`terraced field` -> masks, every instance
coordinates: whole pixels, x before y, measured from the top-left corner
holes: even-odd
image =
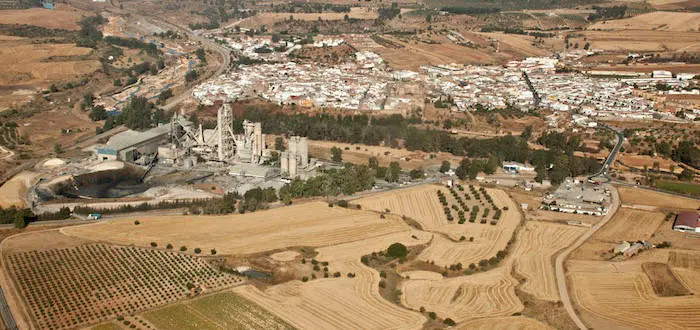
[[[560,250],[568,246],[580,236],[586,229],[579,227],[570,226],[539,222],[527,222],[525,226],[519,233],[513,253],[516,259],[515,264],[515,270],[526,279],[520,289],[542,300],[555,301],[560,300],[555,279],[553,257]]]
[[[514,317],[488,318],[480,319],[468,322],[459,325],[454,329],[465,330],[469,329],[472,330],[527,330],[550,329],[555,329],[543,323],[533,319],[520,316],[512,316]]]
[[[523,310],[523,305],[514,293],[518,282],[508,274],[510,267],[501,267],[501,268],[470,276],[464,276],[439,280],[406,280],[401,289],[403,293],[401,298],[402,304],[416,311],[423,307],[428,311],[433,311],[443,318],[451,318],[457,322],[461,322],[484,317],[504,317]]]
[[[420,223],[424,230],[434,230],[444,225],[448,225],[443,212],[443,208],[436,196],[436,191],[440,190],[447,194],[448,190],[442,186],[432,185],[423,185],[374,196],[358,199],[355,203],[361,205],[363,209],[383,212],[387,209],[396,214],[404,215]]]

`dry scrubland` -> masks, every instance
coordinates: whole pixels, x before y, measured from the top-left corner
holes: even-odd
[[[640,15],[624,19],[599,22],[592,25],[587,29],[592,30],[654,30],[658,31],[695,32],[699,31],[700,25],[700,13],[663,12],[659,11]]]
[[[199,247],[204,251],[214,248],[221,254],[246,254],[284,248],[297,245],[324,246],[373,237],[408,230],[407,226],[397,216],[388,216],[383,220],[374,212],[352,210],[338,207],[329,207],[324,202],[312,202],[293,206],[237,215],[199,217],[193,216],[156,216],[139,218],[141,225],[134,225],[134,220],[119,220],[91,225],[66,228],[61,231],[65,234],[78,237],[127,245],[147,246],[153,241],[163,244],[171,243],[176,246],[184,245],[191,248]]]
[[[252,17],[244,19],[238,24],[244,27],[258,28],[262,25],[271,26],[278,22],[281,22],[287,20],[292,16],[294,20],[309,21],[317,21],[318,19],[336,21],[343,20],[346,14],[349,18],[356,19],[367,19],[372,20],[377,18],[377,11],[370,8],[352,7],[349,13],[274,13],[270,12],[260,13]]]
[[[615,51],[627,53],[629,51],[635,52],[656,51],[679,51],[696,52],[700,51],[700,45],[697,33],[691,32],[657,31],[633,30],[607,31],[589,31],[581,32],[582,37],[575,38],[575,41],[585,45],[584,36],[591,44],[593,49],[598,49],[606,51]]]
[[[92,73],[101,67],[98,60],[81,59],[91,54],[92,49],[77,47],[73,44],[33,44],[20,41],[0,41],[0,56],[4,59],[4,63],[0,68],[0,86],[39,84],[47,85],[51,81],[75,78],[77,76]]]
[[[55,10],[49,10],[42,8],[35,8],[23,10],[0,10],[0,24],[25,24],[38,26],[55,29],[78,30],[79,28],[77,23],[83,16],[87,16],[89,13],[82,12],[69,6],[62,4],[58,4]]]

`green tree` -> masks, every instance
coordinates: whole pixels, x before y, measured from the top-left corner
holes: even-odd
[[[341,149],[337,147],[332,147],[330,151],[331,151],[331,160],[334,162],[338,163],[342,162],[342,149]]]
[[[284,151],[286,150],[284,142],[284,139],[281,137],[276,137],[274,141],[275,150],[280,151]]]
[[[395,161],[390,163],[386,178],[387,182],[397,182],[400,176],[401,170],[399,163]]]
[[[392,258],[404,258],[408,255],[408,250],[406,246],[400,243],[392,243],[387,250],[387,255]]]
[[[145,97],[140,96],[136,96],[131,98],[130,102],[123,110],[119,117],[119,121],[129,128],[135,130],[143,130],[151,127],[152,121],[152,114],[153,104],[148,101]]]
[[[107,114],[106,110],[103,105],[99,105],[94,107],[93,107],[89,115],[90,119],[94,121],[99,121],[104,120],[107,118]]]
[[[439,170],[441,173],[445,173],[449,171],[451,169],[451,165],[449,161],[445,160],[446,161],[443,161]]]
[[[368,167],[375,170],[379,167],[379,163],[376,157],[370,157],[368,160]]]

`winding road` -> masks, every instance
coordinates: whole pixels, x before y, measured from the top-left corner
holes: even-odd
[[[565,309],[574,323],[576,324],[579,329],[589,329],[578,315],[574,307],[569,294],[566,279],[566,270],[564,265],[570,254],[578,248],[596,232],[611,220],[616,212],[620,204],[620,199],[617,191],[614,186],[609,185],[611,193],[611,205],[606,215],[598,223],[585,233],[573,244],[557,256],[555,263],[555,273],[559,295]],[[618,136],[618,141],[599,171],[588,178],[591,180],[596,179],[603,179],[606,183],[611,181],[608,172],[609,168],[613,163],[624,142],[624,135],[618,130],[610,126],[602,125],[603,128],[613,131]]]

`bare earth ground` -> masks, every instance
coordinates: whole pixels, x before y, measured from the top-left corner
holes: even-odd
[[[404,231],[409,229],[397,216],[388,216],[384,219],[380,219],[379,215],[373,212],[351,210],[338,207],[329,208],[324,202],[312,202],[293,206],[237,215],[198,217],[194,216],[143,217],[138,219],[141,224],[136,226],[132,220],[118,220],[96,224],[64,229],[63,234],[126,245],[148,246],[153,241],[163,244],[171,243],[176,246],[184,245],[193,248],[198,247],[205,251],[215,249],[221,254],[236,254],[253,253],[299,245],[324,246]]]
[[[599,22],[592,25],[587,29],[592,30],[645,30],[668,31],[684,32],[691,31],[698,31],[700,19],[700,13],[661,12],[653,12],[624,19]]]
[[[28,187],[30,187],[38,177],[38,173],[29,172],[25,171],[18,174],[1,186],[0,187],[0,207],[7,208],[12,206],[21,207],[25,207],[25,197]]]
[[[77,22],[84,16],[89,14],[81,11],[64,4],[57,4],[55,10],[49,10],[42,8],[34,8],[23,10],[4,10],[0,11],[0,24],[25,24],[57,29],[76,30],[80,29]]]
[[[0,54],[6,61],[4,65],[0,67],[0,86],[27,85],[36,84],[48,86],[48,82],[65,79],[75,78],[80,75],[91,73],[100,68],[100,62],[91,59],[83,60],[78,57],[91,55],[92,49],[77,47],[73,44],[32,44],[21,41],[1,41]],[[51,58],[62,57],[66,59],[51,60]],[[77,57],[71,60],[70,57]]]
[[[277,22],[288,20],[292,16],[294,20],[315,21],[319,19],[319,17],[324,20],[343,20],[346,14],[352,19],[377,19],[377,11],[371,8],[352,7],[350,13],[274,13],[270,12],[260,13],[252,17],[247,18],[238,24],[243,27],[258,28],[262,25],[271,26]]]

